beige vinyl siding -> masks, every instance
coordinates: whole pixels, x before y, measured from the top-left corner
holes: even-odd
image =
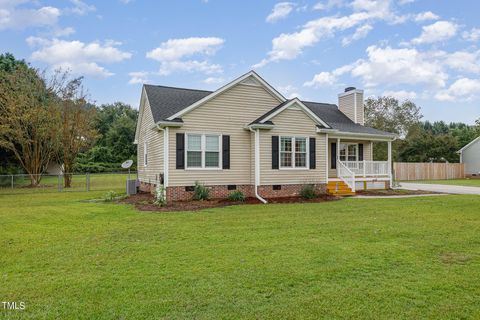
[[[339,97],[339,110],[343,113],[349,118],[353,121],[355,122],[354,105],[354,93]]]
[[[137,149],[137,155],[138,175],[140,181],[154,183],[159,179],[159,175],[163,172],[163,132],[161,131],[153,130],[154,122],[152,113],[147,99],[142,99],[143,103],[143,110],[142,119],[140,119],[140,128]],[[144,142],[147,141],[147,166],[144,166]]]
[[[244,129],[245,126],[279,104],[279,100],[273,96],[261,86],[238,84],[216,97],[183,116],[184,126],[180,128],[171,128],[169,138],[170,143],[169,158],[169,186],[185,186],[192,185],[197,180],[207,185],[248,184],[254,184],[253,133]],[[176,169],[176,136],[178,132],[182,133],[219,134],[230,135],[230,169]]]
[[[307,116],[304,111],[297,109],[292,109],[288,108],[276,116],[271,120],[275,123],[275,128],[271,130],[262,130],[260,136],[260,185],[287,184],[326,183],[326,167],[325,160],[326,156],[325,152],[326,134],[316,134],[316,126],[312,119]],[[272,136],[287,136],[310,137],[316,138],[316,169],[272,169]]]
[[[341,143],[354,143],[363,144],[364,152],[364,160],[368,161],[372,161],[373,159],[373,143],[370,141],[351,140],[341,139]],[[336,169],[331,169],[331,144],[333,143],[337,143],[337,139],[329,139],[329,148],[328,163],[329,173],[328,173],[330,178],[338,176],[337,175]]]
[[[364,125],[364,105],[363,94],[359,93],[356,94],[357,104],[357,120],[356,122],[362,125]]]

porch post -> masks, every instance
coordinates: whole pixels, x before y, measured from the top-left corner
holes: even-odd
[[[392,142],[390,139],[388,142],[388,170],[390,182],[390,188],[392,188],[392,181],[393,183],[392,174]]]
[[[336,163],[337,179],[339,175],[338,174],[339,168],[338,164],[340,156],[340,138],[337,138],[337,143],[336,145],[337,149],[336,156],[336,160],[335,158]]]

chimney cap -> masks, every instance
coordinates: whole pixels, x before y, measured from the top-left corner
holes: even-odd
[[[347,92],[354,90],[356,90],[356,87],[349,87],[345,88],[344,92],[346,93]]]

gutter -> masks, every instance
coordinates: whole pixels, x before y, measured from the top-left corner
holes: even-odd
[[[260,158],[259,151],[260,153],[259,146],[259,128],[255,129],[255,130],[249,127],[248,129],[252,132],[256,133],[255,134],[255,158],[254,156],[255,162],[255,181],[254,186],[255,194],[256,198],[260,200],[260,201],[265,204],[268,202],[258,194],[258,188],[260,177],[260,165],[259,160],[260,162]]]
[[[397,135],[383,135],[364,133],[360,133],[346,132],[340,131],[337,129],[317,129],[317,133],[330,133],[336,135],[336,134],[340,135],[356,137],[379,138],[377,139],[389,140],[393,141],[397,139]]]

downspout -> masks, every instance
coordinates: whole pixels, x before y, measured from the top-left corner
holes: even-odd
[[[264,204],[268,202],[258,194],[258,187],[260,180],[260,158],[259,151],[260,153],[259,147],[260,143],[259,138],[259,129],[255,129],[249,128],[249,130],[255,134],[254,138],[255,138],[254,152],[255,172],[255,181],[254,186],[255,194],[256,198],[260,200]]]
[[[166,200],[166,192],[169,180],[169,174],[168,176],[169,166],[168,168],[169,160],[169,132],[168,127],[162,128],[158,125],[157,124],[157,128],[163,132],[164,146],[163,150],[164,154],[163,153],[164,162],[163,164],[164,178],[163,180],[164,194]]]

